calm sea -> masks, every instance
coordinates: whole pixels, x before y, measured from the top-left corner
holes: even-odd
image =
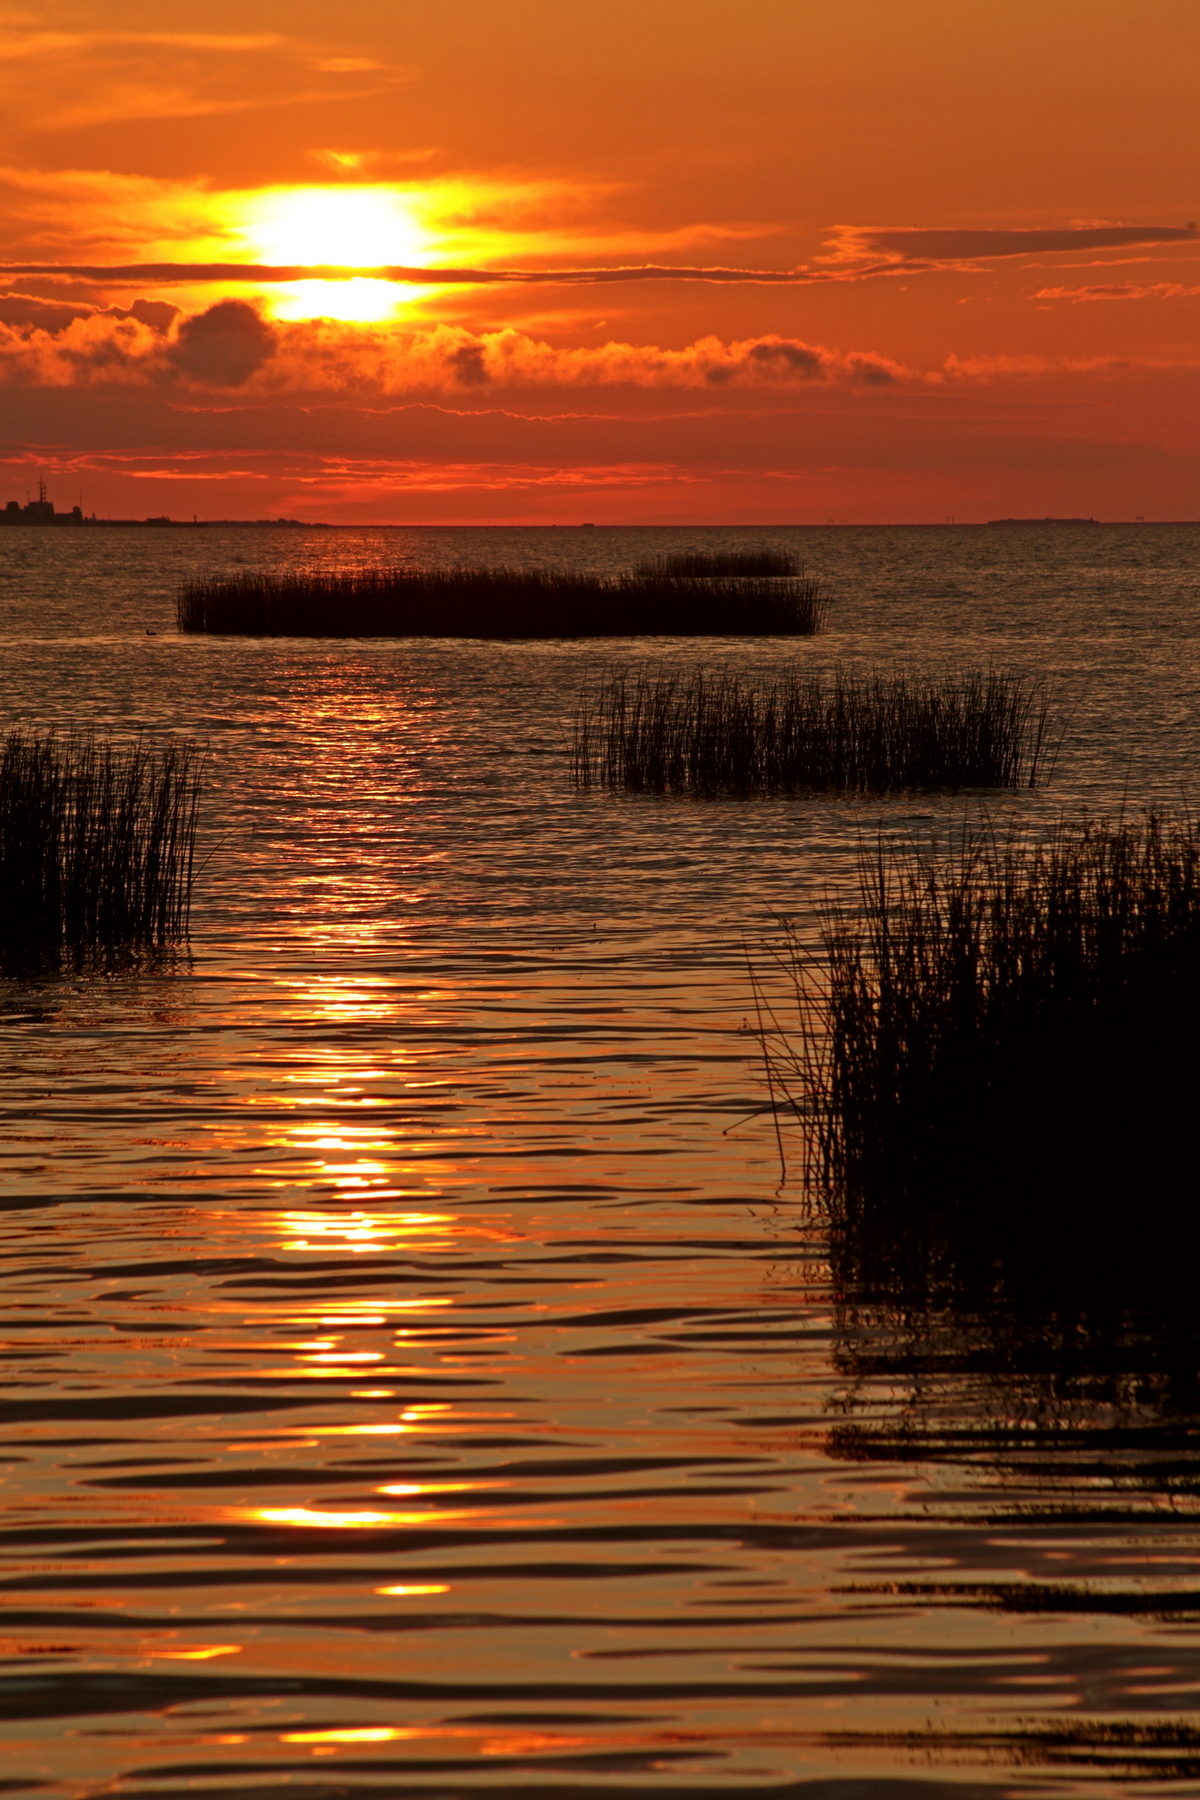
[[[133,530],[0,533],[0,723],[187,734],[207,743],[201,878],[188,953],[120,973],[0,982],[0,1200],[4,1236],[0,1790],[47,1796],[486,1796],[563,1800],[702,1793],[806,1798],[1200,1793],[1200,1350],[1193,1320],[1070,1314],[1001,1319],[910,1293],[868,1308],[846,1290],[796,1178],[782,1182],[753,1042],[747,961],[766,957],[780,913],[809,925],[821,892],[848,884],[863,836],[944,832],[984,804],[979,797],[697,802],[573,791],[566,751],[580,681],[611,665],[947,671],[988,663],[1048,678],[1065,731],[1053,786],[990,804],[1030,820],[1200,799],[1200,525],[799,531]],[[180,580],[215,571],[488,561],[618,569],[648,551],[749,542],[796,547],[833,594],[831,629],[815,640],[533,644],[211,640],[174,634],[172,595]],[[1129,1231],[1163,1230],[1183,1196],[1130,1194]]]

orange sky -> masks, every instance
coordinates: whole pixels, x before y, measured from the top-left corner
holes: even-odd
[[[435,522],[794,522],[973,519],[1018,513],[1200,518],[1200,252],[1197,162],[1200,8],[1189,0],[754,0],[607,0],[602,8],[551,0],[365,0],[344,10],[291,1],[84,0],[0,10],[0,261],[0,502],[45,476],[57,501],[105,513]]]

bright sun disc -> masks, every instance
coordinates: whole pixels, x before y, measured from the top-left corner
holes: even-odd
[[[255,260],[277,264],[300,264],[370,270],[385,265],[420,263],[427,252],[427,239],[404,196],[389,187],[334,187],[274,190],[256,197],[245,217],[241,234]],[[367,322],[387,319],[417,291],[413,287],[358,275],[344,281],[314,279],[285,284],[271,295],[267,304],[273,316],[287,321],[322,317]]]
[[[343,281],[312,280],[283,284],[268,299],[268,311],[277,319],[294,321],[318,318],[328,318],[366,323],[386,320],[392,316],[400,305],[420,292],[418,287],[375,279],[356,277]]]
[[[300,263],[368,270],[391,264],[411,264],[420,260],[427,242],[403,196],[389,187],[339,187],[274,190],[257,198],[245,223],[244,236],[260,260],[276,263]]]

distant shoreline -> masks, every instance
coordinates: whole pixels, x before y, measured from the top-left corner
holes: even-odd
[[[712,523],[669,524],[515,523],[486,522],[306,521],[294,519],[238,519],[102,518],[90,516],[80,520],[61,514],[56,519],[8,521],[0,510],[0,532],[8,530],[176,529],[201,530],[216,528],[338,531],[519,531],[574,532],[591,531],[700,532],[815,532],[869,530],[919,530],[940,531],[1005,527],[1171,527],[1200,525],[1200,519],[1107,519],[1059,517],[1020,517],[942,522],[935,521],[799,522],[754,524]]]

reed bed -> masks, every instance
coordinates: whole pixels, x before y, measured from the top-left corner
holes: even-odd
[[[180,631],[261,636],[405,637],[531,639],[658,635],[803,635],[815,632],[823,621],[826,602],[818,584],[810,580],[730,579],[699,583],[671,576],[604,578],[567,570],[492,569],[386,570],[280,576],[252,573],[186,586],[177,597],[177,620]]]
[[[787,553],[761,548],[732,552],[683,551],[643,560],[634,566],[633,575],[643,579],[670,577],[687,579],[765,577],[798,577],[804,575],[803,567],[797,559]]]
[[[760,1032],[776,1106],[802,1123],[810,1176],[841,1233],[842,1273],[884,1274],[893,1295],[903,1290],[902,1269],[917,1268],[930,1289],[938,1271],[983,1293],[1001,1268],[1021,1288],[1053,1291],[1079,1265],[1111,1264],[1121,1271],[1200,1245],[1196,1199],[1195,1098],[1200,1068],[1196,1026],[1200,1005],[1200,823],[1151,815],[1138,822],[1062,824],[1044,841],[977,831],[942,853],[879,844],[862,858],[857,906],[826,911],[819,955],[790,936],[780,957],[799,1010],[785,1027],[764,1007]]]
[[[573,771],[576,784],[658,793],[744,796],[833,789],[873,792],[910,788],[1035,787],[1048,778],[1052,763],[1048,707],[1043,683],[989,670],[942,681],[871,677],[787,675],[764,684],[726,674],[613,674],[581,694],[574,728]]]
[[[123,750],[88,736],[58,738],[13,730],[0,746],[0,953],[11,955],[33,950],[170,944],[186,936],[193,882],[199,759],[195,746],[183,742],[157,749],[141,742]]]

